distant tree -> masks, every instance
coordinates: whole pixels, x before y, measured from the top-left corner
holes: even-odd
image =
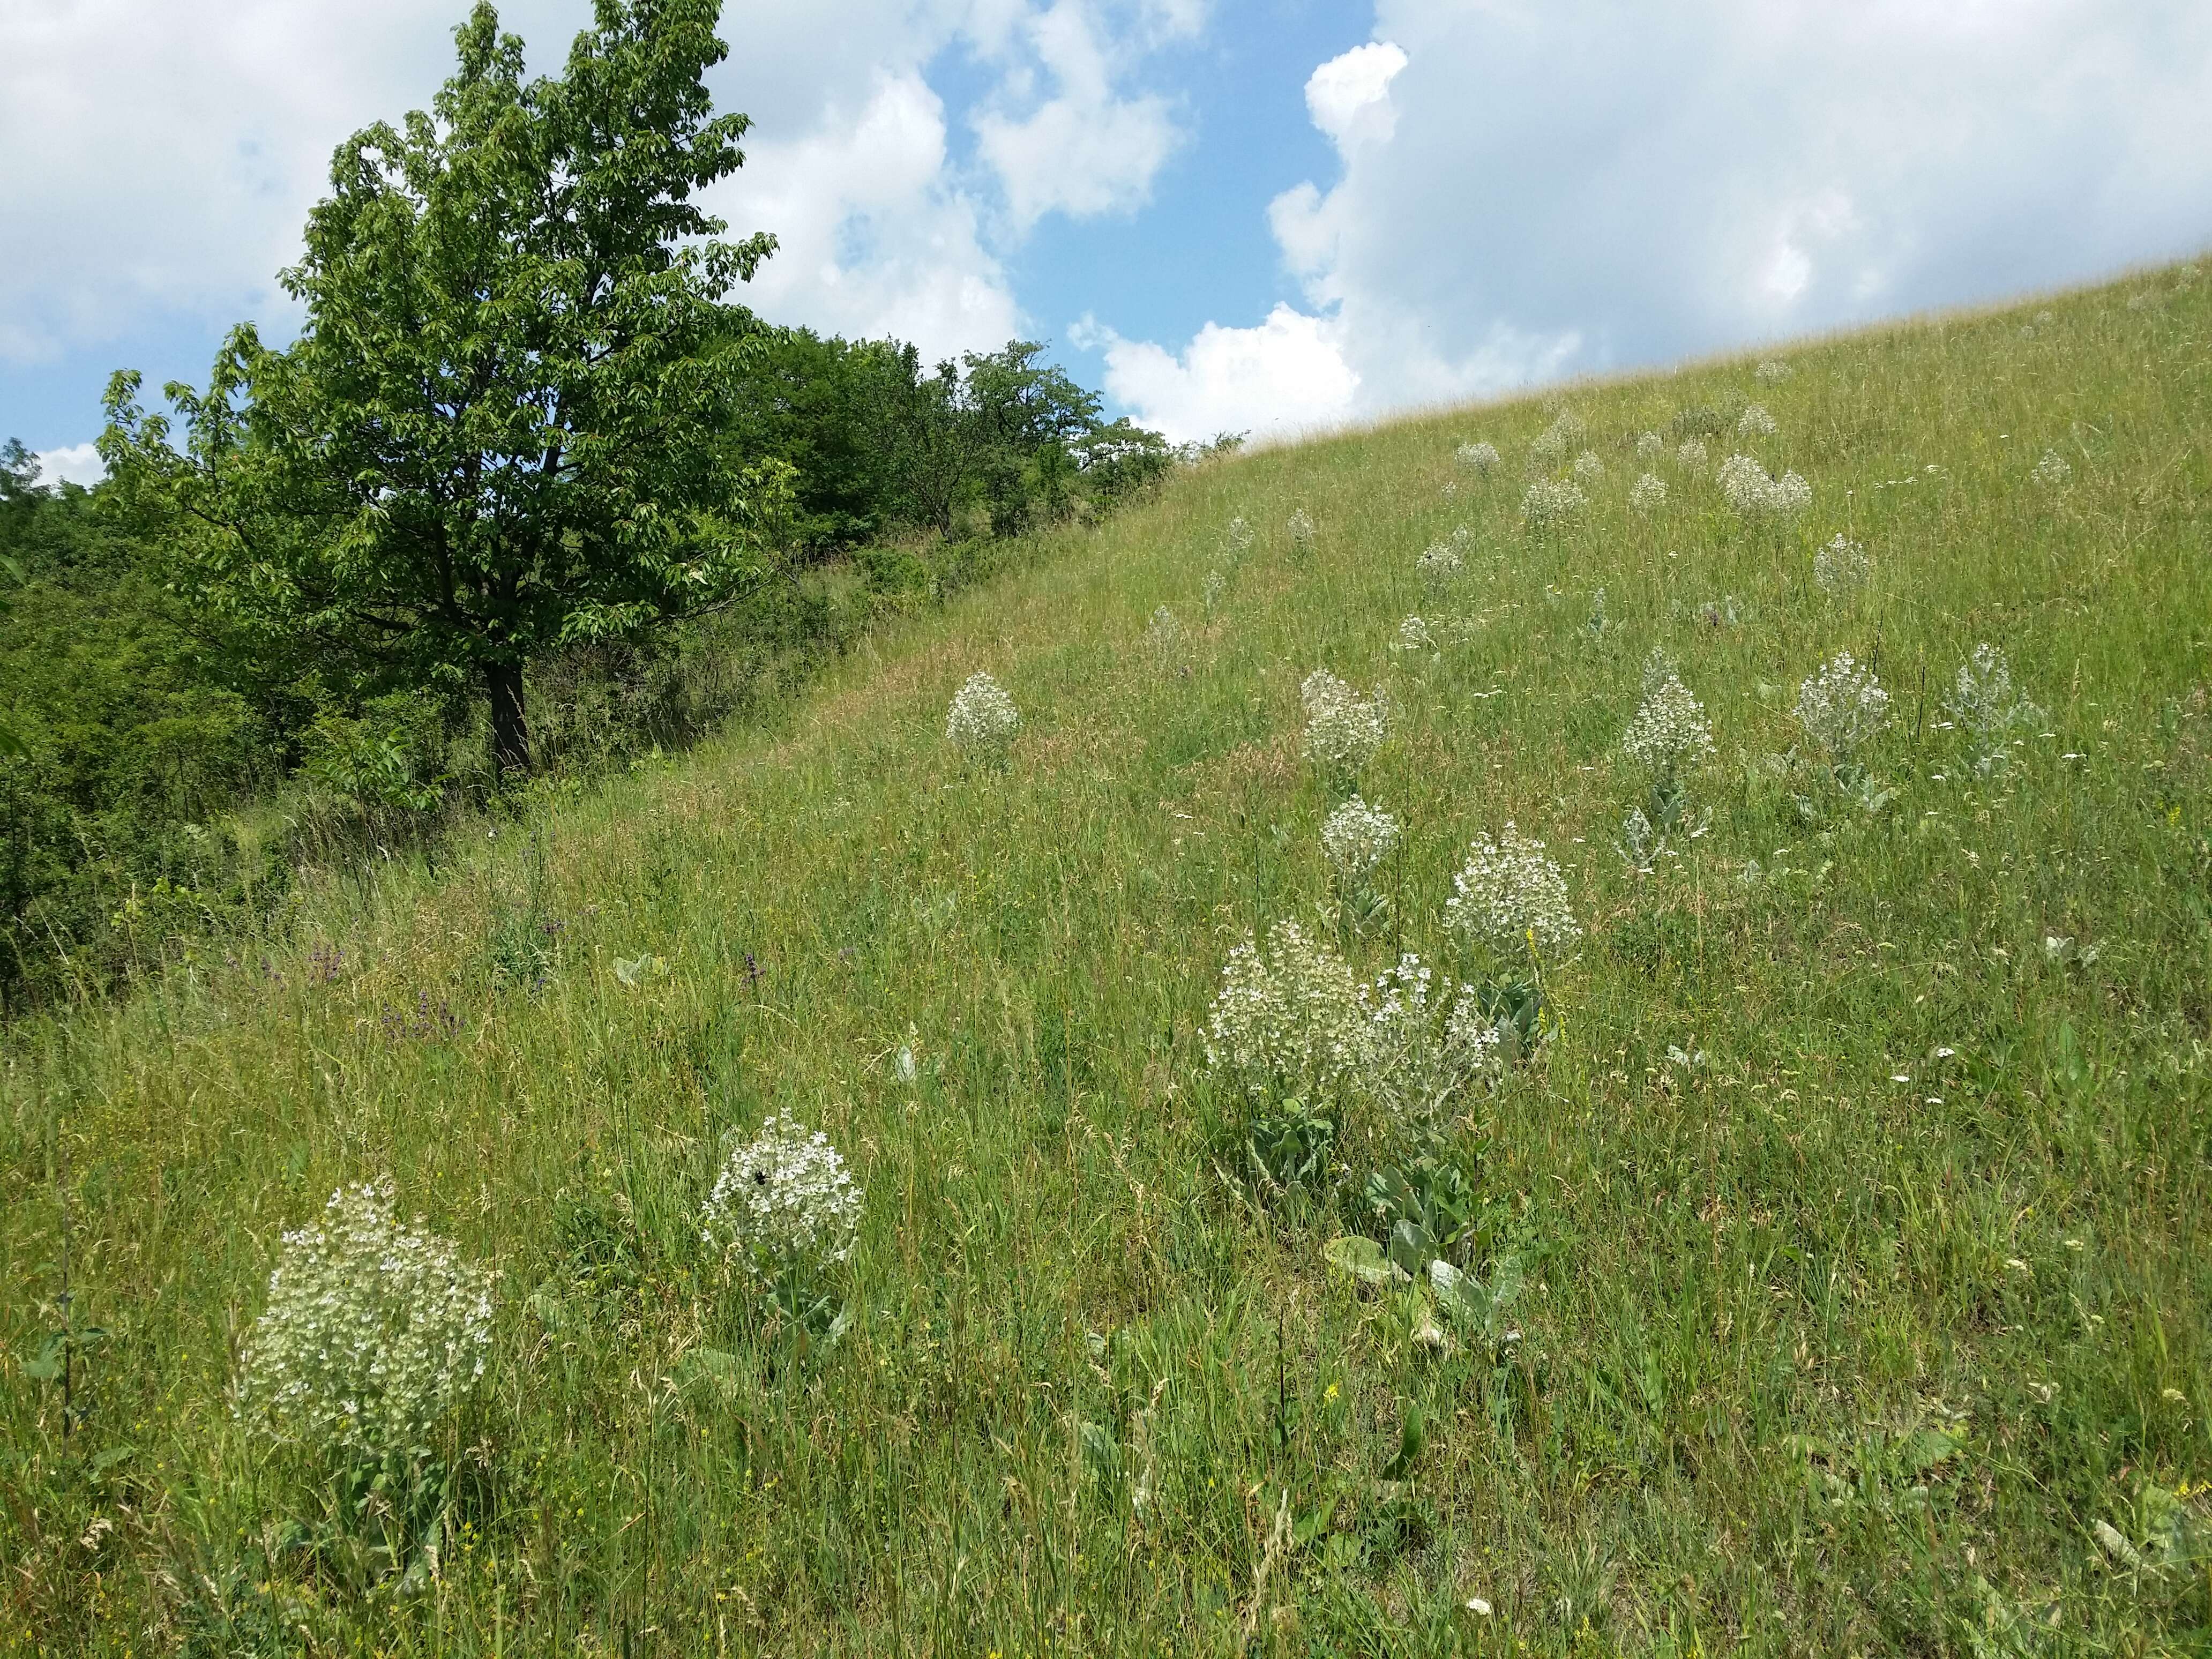
[[[793,468],[796,509],[792,528],[797,542],[815,551],[848,546],[875,538],[904,517],[890,459],[881,444],[884,408],[902,393],[908,378],[900,347],[890,342],[825,339],[804,328],[763,329],[736,386],[736,415],[727,440],[740,456],[781,458]]]
[[[309,216],[304,258],[281,278],[307,313],[297,341],[277,351],[242,325],[226,341],[204,394],[179,383],[165,388],[185,428],[182,450],[172,446],[167,419],[141,410],[135,373],[111,382],[101,453],[122,497],[167,519],[183,586],[243,629],[313,645],[363,687],[476,684],[489,697],[495,761],[503,772],[530,763],[523,670],[534,657],[565,641],[623,638],[737,597],[769,563],[790,494],[787,466],[750,460],[726,441],[738,363],[756,347],[749,318],[724,300],[775,248],[766,234],[732,244],[692,198],[742,164],[743,114],[714,115],[702,75],[726,53],[715,33],[720,0],[597,0],[594,27],[576,37],[562,77],[524,81],[524,46],[483,3],[456,32],[459,66],[426,112],[360,131],[335,154],[331,193]]]
[[[980,498],[996,535],[1012,535],[1026,526],[1037,507],[1054,518],[1067,510],[1077,466],[1071,447],[1098,427],[1101,401],[1054,364],[1041,362],[1042,343],[1016,340],[998,351],[945,361],[927,374],[913,346],[886,346],[872,365],[878,378],[869,401],[876,428],[873,441],[906,519],[951,537],[963,509]]]
[[[1159,433],[1134,426],[1126,416],[1113,422],[1095,427],[1075,442],[1072,452],[1078,467],[1102,507],[1111,507],[1139,493],[1164,477],[1178,459],[1178,453]]]
[[[996,353],[964,355],[966,405],[975,432],[979,473],[994,534],[1018,534],[1040,507],[1049,519],[1063,515],[1070,501],[1069,485],[1077,469],[1068,446],[1099,428],[1100,397],[1079,386],[1057,365],[1040,362],[1042,343],[1016,340]]]

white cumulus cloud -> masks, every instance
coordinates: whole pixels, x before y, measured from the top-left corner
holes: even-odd
[[[38,482],[51,488],[66,481],[89,488],[105,477],[105,469],[93,441],[42,451],[36,454]]]
[[[1337,356],[1352,416],[1480,394],[1559,375],[1672,359],[1896,313],[2092,278],[2129,264],[2191,252],[2212,240],[2212,9],[2187,0],[2151,0],[2118,9],[2094,0],[1798,6],[1731,0],[1663,7],[1376,0],[1372,41],[1317,66],[1304,88],[1312,124],[1334,144],[1338,177],[1285,182],[1266,216],[1297,301],[1255,331],[1208,325],[1186,349],[1115,343],[1139,416],[1207,406],[1210,374],[1249,380],[1250,367],[1200,342],[1325,340]]]
[[[1316,68],[1304,88],[1305,102],[1314,125],[1342,148],[1366,133],[1387,141],[1394,124],[1389,98],[1390,82],[1407,65],[1407,54],[1393,42],[1378,41],[1355,47]]]
[[[1101,17],[1080,0],[1060,0],[1048,9],[1023,20],[1000,51],[1011,65],[992,107],[979,112],[974,121],[980,152],[1003,184],[1012,220],[1024,231],[1050,210],[1082,217],[1132,210],[1146,202],[1156,174],[1183,138],[1170,103],[1158,95],[1123,92],[1117,71],[1139,55],[1139,40],[1115,43],[1103,32]],[[1202,15],[1197,7],[1187,5],[1148,17],[1145,45],[1195,31]],[[1041,78],[1049,78],[1054,89],[1048,98],[1033,96]],[[1018,54],[1021,49],[1034,56],[1035,69]]]
[[[1103,349],[1108,394],[1176,442],[1206,439],[1225,431],[1243,431],[1261,437],[1291,435],[1340,423],[1353,411],[1359,383],[1339,344],[1337,325],[1279,304],[1259,326],[1236,329],[1208,322],[1179,354],[1152,343],[1128,341],[1088,319],[1070,329],[1070,340],[1081,349]]]
[[[745,167],[708,198],[738,234],[773,229],[782,246],[743,298],[770,319],[863,335],[900,334],[934,353],[1003,343],[1022,319],[1002,260],[1042,215],[1122,212],[1139,204],[1182,135],[1169,105],[1136,86],[1149,53],[1203,27],[1206,0],[756,0],[724,13],[731,58],[708,75],[720,108],[745,110],[755,120]],[[359,127],[425,106],[453,66],[452,31],[465,0],[385,0],[378,7],[337,7],[313,0],[0,0],[0,362],[50,362],[121,337],[170,327],[200,333],[252,317],[280,337],[297,319],[274,273],[297,258],[306,211],[325,190],[332,149]],[[556,72],[576,32],[591,23],[592,0],[504,0],[501,24],[527,40],[532,72]],[[947,52],[968,53],[988,75],[975,122],[981,162],[959,164],[946,143],[950,115],[927,76]]]
[[[879,74],[854,105],[828,102],[800,137],[752,145],[746,167],[707,199],[736,229],[773,228],[780,246],[739,298],[764,317],[855,337],[892,336],[915,343],[927,358],[1001,343],[1018,331],[1018,310],[1003,268],[980,237],[981,207],[947,172],[945,115],[940,100],[915,70]]]

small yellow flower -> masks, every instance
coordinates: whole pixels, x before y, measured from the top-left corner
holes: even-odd
[[[1331,1403],[1337,1400],[1340,1395],[1339,1385],[1333,1382],[1326,1388],[1324,1395],[1324,1403]]]

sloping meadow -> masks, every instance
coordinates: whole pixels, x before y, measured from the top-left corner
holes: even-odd
[[[1260,452],[1181,475],[1155,502],[1046,547],[1033,568],[872,642],[790,710],[410,868],[329,888],[294,940],[204,964],[121,1006],[9,1033],[3,1091],[0,1617],[25,1650],[795,1652],[2090,1651],[2192,1640],[2208,1617],[2208,971],[2212,971],[2210,280],[2182,267],[2079,295]]]

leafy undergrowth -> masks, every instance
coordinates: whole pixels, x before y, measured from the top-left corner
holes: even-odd
[[[7,1644],[47,1652],[1764,1652],[2096,1653],[2196,1650],[2212,1617],[2208,1044],[2211,963],[2212,284],[2187,267],[2034,305],[1433,417],[1210,465],[1030,569],[866,647],[793,708],[359,894],[314,899],[300,944],[8,1039],[0,1173],[0,1616]],[[495,1273],[480,1382],[458,1377],[427,1445],[367,1462],[329,1440],[273,1435],[240,1387],[285,1231],[311,1227],[334,1189],[389,1179],[416,1268]],[[1297,1097],[1208,1060],[1208,1018],[1231,950],[1285,921],[1369,986],[1405,951],[1481,988],[1482,1060],[1416,1109],[1392,1085]],[[1513,823],[1557,860],[1574,924],[1525,961],[1445,921],[1471,842]],[[731,1170],[773,1153],[865,1195],[799,1277],[744,1231]],[[1400,829],[1379,866],[1334,877],[1318,830],[1352,785]],[[948,744],[948,702],[983,670],[1021,713],[1010,745]],[[1322,667],[1348,683],[1314,745],[1300,688]]]

